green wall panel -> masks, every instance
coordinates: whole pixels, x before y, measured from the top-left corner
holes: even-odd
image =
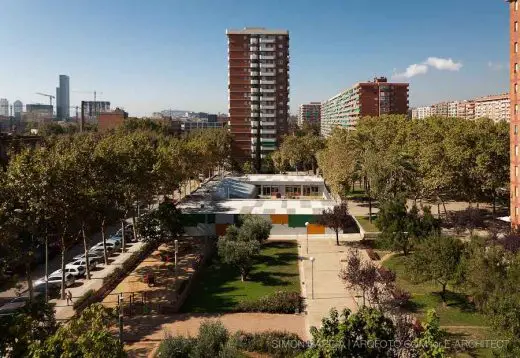
[[[305,222],[314,223],[318,222],[317,221],[318,217],[314,215],[309,214],[307,215],[289,215],[288,218],[288,226],[291,227],[305,227]]]

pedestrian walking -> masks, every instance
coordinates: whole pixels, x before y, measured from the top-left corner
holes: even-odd
[[[71,305],[73,302],[72,298],[72,294],[70,290],[68,290],[66,294],[67,306],[69,305],[69,301]]]

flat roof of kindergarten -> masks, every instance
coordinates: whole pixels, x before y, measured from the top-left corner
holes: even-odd
[[[298,175],[270,174],[251,174],[238,177],[234,178],[237,180],[255,183],[264,184],[273,183],[271,184],[280,183],[288,183],[286,184],[295,183],[302,184],[306,183],[317,184],[324,184],[324,180],[322,177],[311,175]]]
[[[189,199],[180,203],[178,207],[186,214],[259,214],[263,215],[278,214],[284,214],[288,215],[295,214],[307,214],[320,215],[324,209],[333,207],[335,202],[331,200],[292,200],[270,199],[254,199],[216,200],[212,200],[211,197],[207,197],[192,195]]]

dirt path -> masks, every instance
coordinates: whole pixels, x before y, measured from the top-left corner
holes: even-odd
[[[124,327],[124,339],[127,343],[125,348],[131,357],[147,357],[164,338],[166,334],[188,336],[196,336],[201,322],[205,319],[220,319],[231,333],[241,330],[248,332],[260,332],[270,330],[280,330],[298,334],[304,340],[306,336],[305,321],[305,315],[264,314],[260,313],[203,314],[196,314],[182,313],[182,314],[134,317],[126,319]]]

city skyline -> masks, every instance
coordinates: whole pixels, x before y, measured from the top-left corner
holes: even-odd
[[[218,5],[206,0],[193,3],[152,1],[143,6],[122,1],[105,2],[95,1],[88,7],[61,0],[46,4],[30,1],[6,0],[0,20],[9,31],[1,32],[0,40],[9,47],[16,50],[17,56],[3,57],[0,63],[7,70],[0,83],[0,97],[27,103],[46,102],[34,92],[53,93],[56,75],[66,74],[75,80],[71,88],[70,105],[77,105],[83,100],[92,100],[88,94],[79,94],[72,91],[99,91],[98,100],[109,100],[116,106],[123,107],[133,115],[147,115],[166,108],[187,108],[194,111],[227,112],[227,42],[223,33],[226,28],[261,27],[288,29],[291,35],[290,113],[295,114],[300,104],[315,101],[324,101],[354,83],[368,80],[377,75],[385,75],[392,81],[410,82],[410,106],[420,106],[435,102],[483,96],[490,93],[506,93],[508,85],[507,41],[493,40],[507,38],[508,26],[503,20],[508,12],[501,2],[473,1],[471,15],[463,2],[438,1],[434,4],[403,1],[393,5],[382,1],[347,4],[341,1],[276,3],[278,10],[273,13],[269,11],[275,3],[269,0],[259,9],[234,1],[221,1]],[[61,18],[82,14],[70,30],[64,31]],[[112,17],[115,10],[118,14],[117,21]]]

